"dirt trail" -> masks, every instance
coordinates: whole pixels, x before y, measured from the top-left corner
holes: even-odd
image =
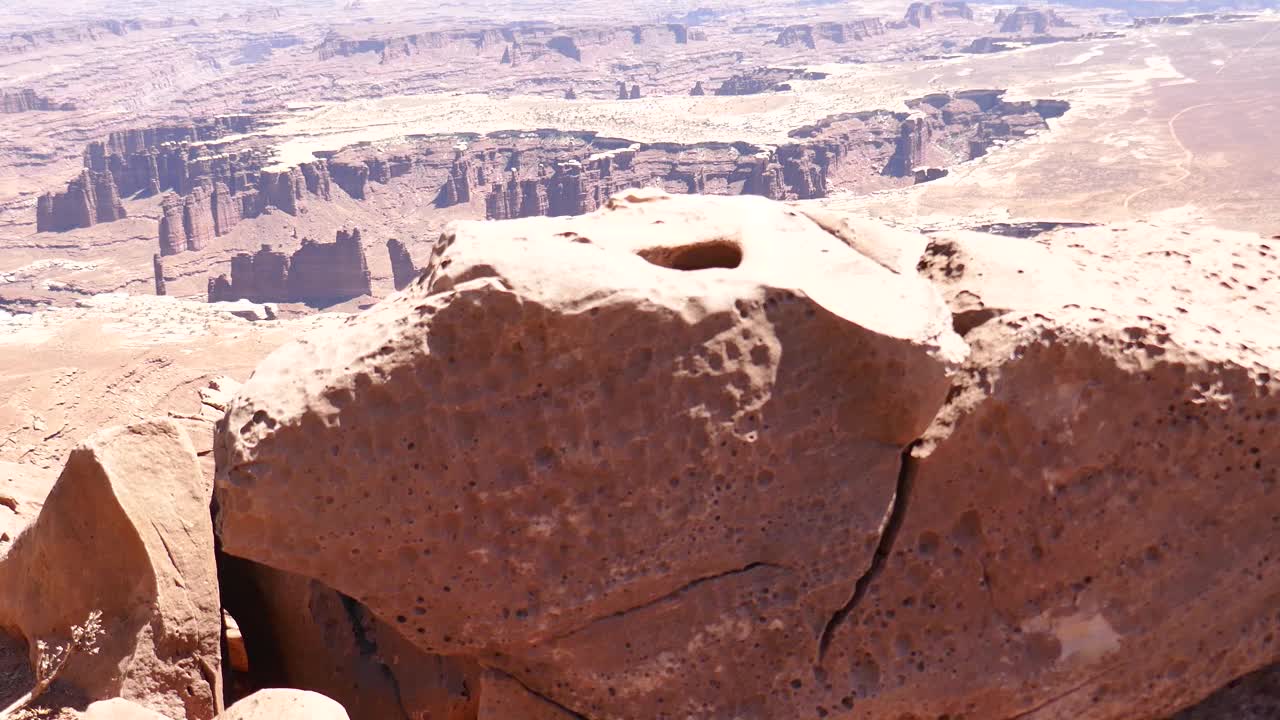
[[[1245,103],[1256,102],[1259,98],[1247,98],[1224,102],[1212,101],[1189,106],[1174,114],[1167,122],[1169,132],[1176,145],[1184,154],[1183,160],[1177,164],[1182,173],[1177,179],[1143,188],[1127,196],[1123,202],[1124,210],[1132,215],[1131,202],[1148,192],[1178,185],[1190,177],[1193,172],[1192,165],[1194,154],[1182,141],[1176,132],[1175,123],[1186,114],[1196,110],[1211,107],[1223,107]],[[1244,57],[1272,36],[1280,27],[1280,23],[1277,23],[1245,49],[1231,56],[1215,71],[1214,76],[1218,76],[1231,65]]]

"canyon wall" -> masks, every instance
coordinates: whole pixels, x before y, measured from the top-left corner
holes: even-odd
[[[886,31],[886,26],[879,17],[844,23],[830,22],[791,25],[782,30],[775,42],[781,46],[799,45],[811,49],[817,49],[819,45],[835,44],[842,45],[862,40],[872,36],[883,35]]]
[[[437,188],[434,203],[438,209],[471,204],[487,218],[502,219],[540,215],[575,215],[593,211],[612,193],[629,187],[656,186],[673,193],[750,194],[785,200],[821,198],[834,183],[853,192],[865,192],[939,178],[948,166],[982,155],[996,140],[1014,140],[1047,127],[1046,120],[1067,111],[1063,101],[1005,102],[1000,90],[975,90],[929,96],[908,102],[910,113],[873,111],[836,115],[790,133],[792,141],[773,148],[743,143],[638,143],[591,133],[548,130],[438,136],[416,140],[391,150],[352,146],[289,169],[265,169],[267,150],[220,139],[249,128],[245,118],[226,118],[203,125],[115,133],[85,151],[87,170],[62,193],[39,199],[38,230],[65,230],[124,217],[120,196],[170,191],[162,202],[157,241],[162,256],[199,250],[246,218],[257,217],[272,208],[297,216],[309,199],[330,200],[334,184],[353,199],[365,199],[372,188],[413,172],[425,186]],[[811,78],[810,74],[761,67],[716,92],[753,92],[787,77]],[[619,83],[620,93],[637,94],[639,89]]]
[[[211,182],[206,177],[183,198],[167,198],[165,204],[182,202],[183,208],[180,239],[177,235],[176,209],[172,218],[167,210],[159,230],[161,247],[180,253],[181,249],[198,250],[205,246],[209,238],[225,235],[243,219],[257,217],[273,207],[292,215],[301,213],[307,197],[313,196],[321,200],[329,200],[331,183],[328,167],[322,162],[309,162],[284,170],[262,170],[249,166],[230,188],[222,179]]]
[[[325,244],[304,238],[301,248],[288,256],[266,244],[256,253],[241,253],[232,258],[230,276],[223,275],[210,279],[208,287],[208,301],[213,302],[246,299],[255,302],[294,302],[315,305],[327,305],[371,293],[371,279],[359,229],[338,231],[335,242]]]
[[[1070,23],[1056,14],[1052,9],[1041,8],[1018,7],[1012,11],[999,10],[994,21],[999,27],[999,31],[1003,33],[1019,34],[1028,32],[1040,34],[1048,32],[1054,28],[1071,27]]]
[[[192,124],[113,132],[105,140],[89,143],[84,154],[84,166],[96,191],[122,197],[155,195],[168,189],[182,195],[190,194],[207,179],[223,182],[235,191],[249,190],[257,183],[256,176],[265,161],[265,154],[248,147],[232,152],[226,144],[214,142],[223,138],[244,133],[255,124],[249,116],[228,116]],[[48,193],[40,198],[38,205],[38,231],[65,231],[125,217],[123,209],[117,214],[101,213],[92,223],[80,208],[79,200],[68,203],[65,198],[82,192],[86,176],[83,172],[61,193]]]
[[[75,110],[74,103],[58,103],[39,95],[33,89],[24,89],[11,93],[7,92],[0,94],[0,113],[19,113],[37,111],[68,111]]]
[[[791,133],[792,141],[772,149],[743,143],[644,144],[592,134],[553,131],[497,133],[430,139],[389,155],[352,147],[325,157],[333,181],[354,198],[366,198],[374,182],[384,184],[397,174],[418,173],[427,184],[439,187],[434,204],[440,208],[474,203],[490,220],[541,215],[575,215],[593,211],[613,192],[635,186],[658,186],[669,192],[726,195],[753,194],[778,199],[807,199],[824,197],[833,183],[855,191],[899,186],[940,176],[936,169],[977,158],[995,141],[1015,139],[1047,127],[1046,120],[1066,112],[1067,104],[1059,101],[1005,102],[1000,90],[977,90],[927,96],[910,102],[911,113],[878,111],[836,115]],[[916,174],[916,168],[936,168],[932,173]]]
[[[909,5],[901,24],[918,27],[940,20],[948,19],[973,21],[974,17],[972,9],[968,7],[967,3],[948,0],[930,2],[913,2]]]
[[[639,45],[685,44],[703,37],[680,22],[612,28],[582,27],[566,27],[545,23],[520,23],[485,29],[427,32],[386,37],[350,38],[333,31],[314,49],[319,60],[370,53],[379,55],[382,64],[421,55],[449,58],[486,55],[495,59],[502,48],[500,64],[516,65],[548,56],[560,56],[580,62],[584,53],[609,49],[620,50]]]

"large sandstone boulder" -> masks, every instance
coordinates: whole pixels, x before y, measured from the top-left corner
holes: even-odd
[[[219,609],[209,505],[212,487],[199,472],[194,451],[185,433],[171,421],[150,421],[98,432],[73,451],[39,514],[0,562],[0,632],[6,632],[28,645],[34,663],[37,640],[57,645],[94,610],[102,612],[103,634],[97,655],[77,654],[68,661],[57,681],[68,693],[92,700],[122,697],[177,720],[212,719],[220,702]]]
[[[796,677],[811,678],[820,649],[872,565],[898,490],[903,449],[924,431],[947,395],[947,370],[965,355],[943,301],[928,283],[870,260],[798,212],[759,198],[706,199],[633,192],[586,217],[461,224],[442,240],[422,279],[334,333],[307,336],[264,361],[232,404],[218,445],[218,522],[224,551],[317,580],[361,602],[425,652],[477,657],[539,696],[586,717],[653,717],[665,711],[715,716],[789,708]]]
[[[820,211],[803,213],[759,199],[673,198],[636,191],[585,217],[458,225],[443,239],[420,280],[335,333],[310,336],[270,356],[233,402],[217,442],[219,529],[226,551],[317,580],[357,600],[425,652],[473,657],[487,669],[479,684],[479,716],[690,717],[990,718],[1136,720],[1169,716],[1239,676],[1280,659],[1279,445],[1267,432],[1280,413],[1278,301],[1263,290],[1280,272],[1275,251],[1252,235],[1175,233],[1144,226],[1074,229],[1032,241],[954,232],[923,242]]]
[[[910,499],[892,551],[862,602],[835,636],[823,668],[850,704],[874,717],[931,717],[1140,719],[1166,716],[1240,675],[1280,657],[1280,488],[1280,446],[1271,433],[1280,409],[1280,334],[1276,333],[1277,296],[1262,291],[1280,272],[1276,254],[1256,237],[1229,233],[1196,234],[1132,226],[1073,230],[1030,241],[966,233],[934,237],[921,267],[944,291],[972,350],[947,403],[909,463]],[[820,692],[812,700],[829,708],[830,697]]]

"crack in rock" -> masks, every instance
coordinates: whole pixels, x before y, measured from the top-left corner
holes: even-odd
[[[847,602],[832,615],[819,638],[818,665],[823,663],[832,640],[836,632],[867,594],[871,584],[883,569],[886,561],[891,554],[908,507],[913,482],[918,463],[912,456],[913,451],[922,441],[916,440],[907,446],[902,453],[897,486],[891,502],[887,520],[884,524],[869,569],[856,581],[852,595]]]
[[[555,642],[573,635],[597,623],[621,617],[630,613],[649,608],[668,600],[673,599],[703,584],[723,579],[732,576],[746,573],[761,568],[785,569],[777,565],[765,562],[753,562],[741,567],[725,571],[693,580],[678,588],[641,604],[599,617],[594,618],[579,626],[549,638],[544,643]]]

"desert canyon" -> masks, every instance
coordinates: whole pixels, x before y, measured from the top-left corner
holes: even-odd
[[[0,0],[0,720],[1280,720],[1280,377],[1280,7],[1275,0],[1064,0],[1026,5],[950,0],[660,0],[648,3],[341,0],[117,0]]]

